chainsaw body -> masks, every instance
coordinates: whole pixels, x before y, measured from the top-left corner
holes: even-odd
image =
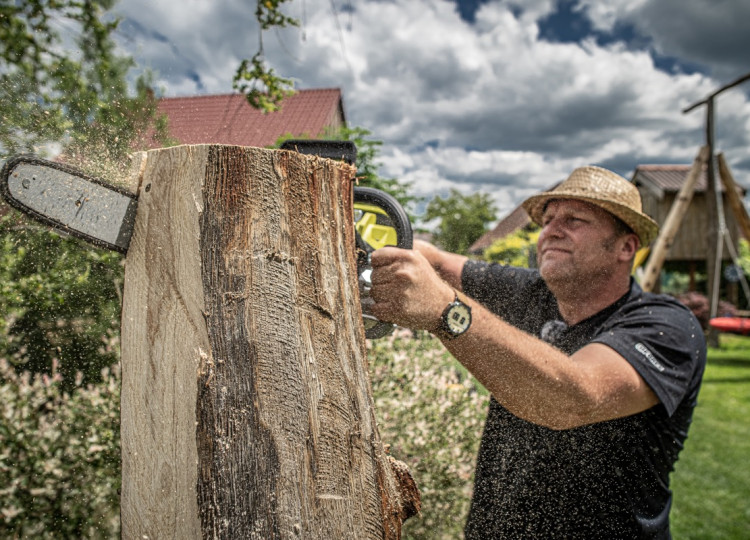
[[[373,188],[354,187],[354,211],[358,281],[366,338],[375,339],[391,334],[396,325],[380,321],[371,314],[370,309],[373,302],[370,296],[372,267],[371,262],[371,253],[377,249],[387,246],[393,246],[411,250],[413,243],[413,233],[408,216],[396,199],[387,193]]]

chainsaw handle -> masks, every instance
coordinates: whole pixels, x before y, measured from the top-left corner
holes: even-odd
[[[403,208],[395,198],[389,194],[380,190],[373,188],[354,186],[354,203],[361,203],[370,204],[380,208],[386,213],[396,231],[397,237],[397,242],[396,247],[407,249],[413,248],[413,233],[410,221],[408,216]]]

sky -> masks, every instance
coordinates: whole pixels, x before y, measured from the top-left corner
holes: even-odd
[[[750,71],[750,2],[746,0],[293,0],[283,11],[301,22],[300,27],[262,33],[264,58],[278,74],[293,79],[297,89],[341,87],[348,126],[369,129],[373,139],[382,141],[380,175],[408,183],[412,194],[429,199],[456,189],[466,195],[477,192],[492,193],[500,218],[513,210],[524,198],[565,178],[575,167],[591,164],[603,166],[630,178],[638,164],[690,164],[705,140],[705,106],[683,115],[683,109]],[[156,86],[164,97],[232,93],[232,77],[242,59],[252,57],[260,43],[258,24],[253,17],[255,2],[244,0],[119,0],[112,10],[122,19],[116,37],[121,49],[155,74]],[[715,98],[716,149],[724,154],[738,182],[750,189],[750,81]]]

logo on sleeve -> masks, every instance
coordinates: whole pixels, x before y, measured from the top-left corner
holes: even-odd
[[[657,360],[651,352],[646,346],[639,342],[634,346],[636,350],[646,358],[655,368],[661,372],[665,372],[665,367]]]

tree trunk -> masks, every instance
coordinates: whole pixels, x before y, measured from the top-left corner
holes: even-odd
[[[122,529],[124,538],[306,538],[399,538],[402,520],[415,510],[404,503],[417,489],[394,472],[381,444],[374,418],[358,295],[351,206],[353,167],[292,152],[202,144],[150,151],[142,162],[138,214],[126,262],[122,331]]]

